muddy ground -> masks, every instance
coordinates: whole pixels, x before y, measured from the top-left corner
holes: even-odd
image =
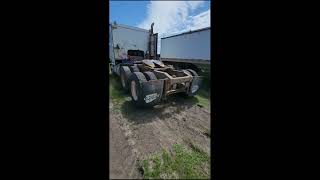
[[[154,108],[146,109],[141,109],[135,108],[131,102],[131,98],[127,97],[124,103],[114,99],[109,99],[110,117],[110,173],[110,178],[114,179],[121,178],[143,178],[142,171],[138,169],[138,163],[147,156],[154,153],[160,152],[162,148],[169,150],[174,143],[190,145],[190,142],[198,146],[210,155],[210,136],[213,132],[210,132],[210,107],[201,107],[197,105],[198,100],[194,97],[188,97],[178,94],[172,96],[165,102]]]

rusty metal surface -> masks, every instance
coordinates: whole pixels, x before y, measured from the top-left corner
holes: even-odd
[[[161,71],[156,70],[153,72],[157,74],[157,75],[162,77],[166,79],[165,80],[163,86],[163,99],[167,99],[166,98],[168,95],[180,92],[187,92],[190,86],[193,82],[193,80],[195,80],[197,81],[193,83],[200,83],[202,78],[201,76],[193,77],[183,72],[185,76],[183,77],[172,77],[169,73]],[[178,89],[175,88],[177,88],[177,84],[181,85],[182,87]]]
[[[163,68],[165,67],[164,63],[158,60],[152,60],[153,63]]]
[[[145,60],[147,59],[143,60],[142,61],[143,64],[152,68],[156,67],[155,66],[155,65],[152,60]]]

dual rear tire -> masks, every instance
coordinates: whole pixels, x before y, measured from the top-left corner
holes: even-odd
[[[128,79],[128,78],[131,74],[131,71],[129,67],[127,66],[121,66],[120,69],[120,78],[121,84],[123,89],[127,92],[129,88]]]
[[[187,92],[185,93],[189,96],[195,96],[197,93],[199,89],[200,84],[197,82],[196,82],[193,80]],[[196,77],[199,75],[196,73],[197,72],[191,69],[187,69],[182,71],[184,72],[184,73],[194,77]]]
[[[133,72],[130,76],[128,80],[128,81],[130,85],[130,92],[133,103],[138,106],[143,107],[152,107],[159,103],[161,98],[161,97],[159,94],[151,92],[151,94],[149,95],[148,94],[150,93],[144,94],[149,91],[148,90],[146,87],[142,86],[142,83],[152,80],[157,80],[156,76],[151,72],[147,72],[143,73],[139,72]],[[150,97],[154,99],[148,99],[148,96],[152,96],[152,94],[157,95],[154,97]]]
[[[157,80],[157,78],[153,72],[148,72],[150,71],[146,72],[143,73],[148,81],[153,80]]]
[[[142,83],[152,80],[157,80],[157,78],[153,72],[139,72],[139,69],[135,66],[127,67],[129,66],[122,66],[120,70],[120,78],[121,84],[124,90],[127,92],[129,91],[133,102],[138,106],[150,107],[155,105],[160,101],[161,97],[157,97],[157,99],[149,102],[145,99],[147,95],[143,93],[146,92],[146,91],[142,85]]]
[[[151,101],[147,101],[146,99],[147,95],[143,92],[147,92],[141,84],[148,81],[157,80],[157,78],[153,72],[143,72],[145,73],[139,72],[138,66],[131,66],[130,68],[127,66],[122,66],[120,70],[120,78],[123,89],[127,92],[130,91],[130,94],[133,102],[138,106],[153,106],[155,105],[160,101],[161,97],[156,97],[156,100]],[[196,95],[199,89],[200,84],[199,81],[192,80],[191,84],[186,93],[188,96],[192,96]],[[197,77],[198,75],[194,70],[190,69],[183,70],[185,73],[194,77]]]

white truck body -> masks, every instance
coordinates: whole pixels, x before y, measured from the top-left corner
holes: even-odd
[[[119,24],[114,23],[109,25],[109,53],[110,57],[109,58],[111,62],[111,67],[112,71],[118,75],[120,75],[120,65],[123,60],[134,60],[135,56],[143,59],[149,57],[155,57],[157,53],[157,40],[158,34],[153,32],[153,23],[151,26],[151,30],[147,30],[135,27]],[[141,55],[133,54],[129,54],[129,49],[132,52],[137,51]],[[143,55],[142,52],[140,52],[143,51]]]
[[[201,29],[180,34],[167,37],[161,38],[161,51],[160,56],[162,61],[181,62],[200,64],[210,64],[210,27]]]
[[[113,65],[114,63],[113,59],[118,60],[124,59],[128,56],[127,55],[128,50],[140,50],[145,52],[145,54],[148,49],[149,39],[149,30],[118,24],[117,25],[111,24],[109,26],[110,41],[109,47],[110,45],[110,59]]]

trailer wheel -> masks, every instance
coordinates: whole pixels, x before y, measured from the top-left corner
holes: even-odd
[[[121,66],[120,71],[120,76],[121,84],[124,90],[127,91],[128,91],[129,87],[128,89],[128,79],[131,73],[130,68],[127,66]]]
[[[135,64],[132,66],[130,66],[131,70],[131,72],[140,72],[140,71],[137,65]]]
[[[157,80],[157,78],[153,72],[148,71],[143,73],[148,81],[151,80]]]

